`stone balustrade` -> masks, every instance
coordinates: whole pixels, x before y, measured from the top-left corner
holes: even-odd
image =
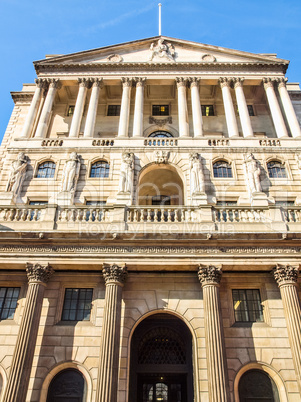
[[[0,206],[0,230],[32,230],[32,225],[38,230],[58,230],[65,229],[77,231],[97,225],[98,230],[109,230],[110,225],[118,227],[121,232],[137,228],[143,229],[146,225],[150,225],[168,229],[172,225],[178,225],[181,230],[189,232],[193,225],[197,231],[207,230],[220,231],[224,225],[230,225],[233,231],[241,231],[242,225],[246,231],[246,224],[250,231],[274,231],[285,232],[289,230],[301,231],[301,206],[277,207],[208,206],[127,206],[122,205],[102,206],[60,206],[46,205]]]
[[[149,146],[177,146],[178,144],[178,140],[174,138],[158,138],[154,137],[156,138],[151,138],[145,139],[144,144],[144,145]]]

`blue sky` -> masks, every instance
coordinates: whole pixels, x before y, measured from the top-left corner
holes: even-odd
[[[62,0],[0,0],[0,47],[2,61],[0,67],[1,76],[0,93],[0,138],[2,138],[13,108],[10,92],[22,90],[22,83],[34,82],[36,77],[32,62],[44,58],[45,54],[65,54],[158,35],[158,1],[148,0],[129,0],[125,1],[113,0],[106,1]],[[300,49],[301,27],[301,0],[295,0],[216,0],[212,1],[194,0],[162,0],[162,34],[167,36],[257,53],[277,53],[278,57],[292,61],[287,74],[290,82],[301,82],[301,53]]]

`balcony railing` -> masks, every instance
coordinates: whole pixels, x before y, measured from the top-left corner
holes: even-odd
[[[210,231],[222,231],[224,227],[228,230],[258,232],[275,231],[284,232],[288,230],[301,232],[301,206],[279,207],[254,207],[226,206],[163,206],[126,206],[122,205],[104,206],[79,206],[63,207],[55,205],[38,205],[34,206],[23,205],[15,206],[0,206],[0,231],[22,230],[27,231],[37,230],[44,231],[48,230],[52,231],[58,230],[79,231],[94,227],[101,231],[111,231],[152,230],[157,227],[163,230],[171,230],[173,227],[187,232]]]

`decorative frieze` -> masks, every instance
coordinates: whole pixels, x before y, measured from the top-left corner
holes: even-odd
[[[44,265],[37,263],[31,263],[27,262],[26,265],[26,270],[29,283],[40,282],[41,282],[46,284],[47,283],[54,272],[53,268],[48,264]]]
[[[278,285],[279,286],[290,283],[296,283],[298,278],[299,270],[299,268],[294,266],[288,265],[283,265],[277,264],[273,271],[273,274],[276,281]]]
[[[126,265],[120,266],[116,264],[105,264],[104,263],[102,272],[106,285],[110,283],[114,283],[118,284],[123,285],[126,279],[127,275],[127,269]]]

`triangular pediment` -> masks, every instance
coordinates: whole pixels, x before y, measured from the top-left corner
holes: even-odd
[[[44,64],[51,65],[70,65],[74,64],[79,65],[108,64],[147,63],[151,64],[160,63],[233,63],[275,63],[288,64],[288,60],[279,59],[272,55],[266,55],[250,53],[221,47],[161,36],[114,45],[76,53],[48,58],[34,63],[37,67]]]

